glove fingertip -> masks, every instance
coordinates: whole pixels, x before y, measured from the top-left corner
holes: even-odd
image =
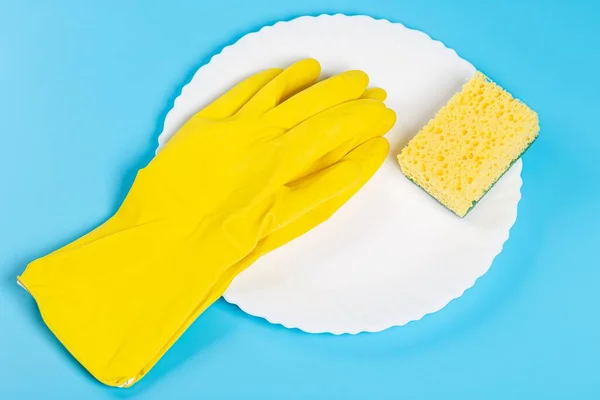
[[[369,99],[382,101],[382,102],[386,100],[387,96],[387,92],[384,89],[377,87],[373,88],[367,88],[361,97],[363,99]]]

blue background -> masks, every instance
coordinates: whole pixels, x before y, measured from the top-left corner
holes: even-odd
[[[170,399],[273,398],[548,399],[600,399],[600,259],[600,181],[599,77],[600,3],[593,1],[382,1],[337,0],[252,1],[132,0],[126,1],[2,0],[0,10],[0,399]],[[519,218],[504,249],[489,271],[474,287],[443,310],[418,322],[379,333],[354,336],[310,335],[266,323],[220,301],[202,315],[142,382],[130,389],[111,389],[96,382],[72,359],[43,325],[33,300],[15,284],[15,278],[31,260],[69,242],[110,216],[123,198],[136,170],[151,158],[165,114],[194,71],[220,49],[260,26],[306,14],[325,13],[370,14],[422,30],[453,48],[539,111],[542,128],[540,139],[525,156],[523,198],[519,206]]]

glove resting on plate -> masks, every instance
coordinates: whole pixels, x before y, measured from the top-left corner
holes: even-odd
[[[166,144],[153,160],[139,171],[129,193],[115,215],[94,230],[64,247],[29,264],[19,280],[35,299],[46,324],[74,357],[99,381],[112,386],[130,386],[144,376],[193,321],[224,292],[233,278],[260,256],[304,233],[329,217],[369,179],[386,157],[389,143],[381,137],[394,124],[395,114],[382,103],[386,93],[379,89],[367,89],[368,77],[361,71],[348,71],[315,84],[321,66],[314,60],[306,59],[284,70],[268,69],[248,78],[191,118]]]

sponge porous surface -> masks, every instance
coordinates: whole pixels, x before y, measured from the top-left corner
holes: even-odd
[[[536,138],[539,131],[539,122],[537,114],[522,102],[493,82],[480,72],[476,72],[472,78],[449,101],[422,129],[401,152],[398,158],[403,173],[410,179],[459,216],[463,217],[485,194],[501,176],[523,153]]]

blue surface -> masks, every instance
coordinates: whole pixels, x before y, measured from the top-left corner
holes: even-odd
[[[279,1],[158,1],[1,0],[0,11],[0,399],[180,399],[272,398],[549,399],[600,399],[600,322],[598,318],[600,270],[600,182],[599,82],[600,3],[592,1],[502,1],[412,1],[309,0]],[[387,18],[424,31],[439,39],[515,93],[539,112],[542,128],[540,139],[525,156],[523,198],[519,206],[519,218],[504,249],[489,272],[474,287],[443,310],[407,326],[379,333],[353,336],[310,335],[266,323],[220,301],[201,316],[142,382],[130,389],[111,389],[96,382],[67,354],[42,323],[33,300],[14,283],[27,262],[68,242],[110,216],[122,199],[137,168],[150,159],[166,112],[194,71],[222,47],[266,24],[300,15],[339,12]]]

